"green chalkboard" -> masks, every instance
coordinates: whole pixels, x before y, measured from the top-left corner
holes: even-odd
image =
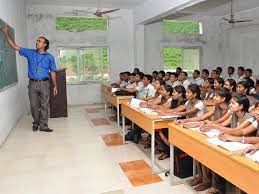
[[[18,79],[17,74],[16,52],[15,50],[10,47],[1,29],[1,27],[6,23],[0,19],[0,91],[16,83],[17,83]],[[13,40],[15,40],[14,33],[14,29],[9,26],[9,33]]]

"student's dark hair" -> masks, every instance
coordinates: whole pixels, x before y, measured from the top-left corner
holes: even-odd
[[[200,90],[199,86],[196,84],[192,84],[188,86],[188,89],[194,94],[196,94],[196,97],[195,98],[199,100],[201,99],[200,94],[201,93]]]
[[[152,83],[153,77],[151,75],[147,74],[143,76],[146,77],[150,82],[151,83]]]
[[[249,77],[245,77],[244,80],[244,81],[248,82],[249,86],[249,89],[254,88],[255,84],[253,80]]]
[[[44,39],[44,42],[46,45],[44,49],[46,52],[49,48],[49,40],[46,38],[42,36],[40,37],[38,37]]]
[[[139,68],[134,68],[134,71],[140,72]]]
[[[244,71],[248,71],[251,75],[252,73],[252,69],[249,68]]]
[[[131,76],[136,76],[136,73],[132,72],[134,73],[131,73]]]
[[[223,87],[224,83],[224,79],[222,78],[218,78],[216,79],[220,85],[220,87]]]
[[[231,87],[232,85],[232,91],[235,92],[236,92],[236,81],[233,79],[227,79],[226,82],[227,80],[230,84]]]
[[[250,105],[249,101],[246,95],[242,94],[236,94],[233,96],[233,100],[239,104],[239,105],[243,105],[243,109],[241,109],[245,112],[248,112]]]
[[[216,72],[217,75],[219,75],[219,72],[218,71],[214,69],[213,71],[212,69],[212,72]]]
[[[205,72],[208,76],[209,74],[209,70],[207,69],[203,69],[202,72]]]
[[[171,75],[172,75],[177,78],[178,78],[178,74],[176,72],[172,72]]]
[[[166,81],[161,78],[157,78],[156,81],[159,81],[160,85],[164,85],[162,86],[166,85]]]
[[[245,71],[244,67],[240,66],[239,65],[238,70]]]
[[[222,69],[221,67],[217,67],[216,70],[217,70],[219,74],[221,74],[223,70]]]
[[[229,66],[228,69],[231,69],[233,73],[235,72],[235,68],[233,66]]]
[[[180,72],[182,73],[187,77],[188,77],[188,73],[185,71]]]
[[[166,71],[163,70],[159,71],[159,74],[162,74],[163,78],[165,76],[165,72]]]
[[[250,84],[246,81],[240,81],[240,83],[239,81],[237,85],[241,85],[246,89],[247,89],[246,95],[247,94],[248,96],[249,92]]]
[[[216,92],[219,96],[223,98],[224,97],[225,98],[225,102],[228,103],[229,103],[230,99],[231,101],[232,95],[230,91],[228,91],[230,90],[224,87],[220,87],[219,90],[216,91]]]
[[[214,89],[214,79],[210,77],[209,77],[205,80],[208,80],[209,84],[210,82],[211,88],[212,89]]]
[[[174,87],[174,90],[178,93],[182,94],[183,99],[186,99],[186,92],[185,88],[181,85],[178,85]]]
[[[126,74],[129,76],[132,74],[128,71],[127,71],[123,73]]]
[[[200,75],[200,71],[198,70],[194,70],[194,72],[195,72],[199,75]]]
[[[153,71],[152,74],[154,74],[158,75],[158,71]]]
[[[182,68],[181,67],[177,67],[176,70],[178,70],[182,71]]]
[[[144,76],[144,73],[143,72],[140,72],[136,73],[137,76],[138,74],[141,79],[142,80]]]
[[[167,92],[169,92],[170,96],[171,96],[173,91],[173,87],[170,85],[166,84],[164,87]]]
[[[124,72],[120,72],[120,75],[124,75]]]

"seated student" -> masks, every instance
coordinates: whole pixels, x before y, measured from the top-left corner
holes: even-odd
[[[249,94],[249,90],[251,85],[250,86],[249,82],[245,81],[242,81],[238,83],[237,86],[236,91],[237,93],[246,95],[249,100],[249,101],[251,108],[253,108],[255,104],[259,101],[255,96]]]
[[[166,108],[171,105],[172,96],[173,88],[173,87],[169,85],[164,85],[166,86],[161,87],[160,93],[162,97],[161,96],[161,100],[159,104],[149,105],[148,107],[154,110],[157,110]]]
[[[159,78],[161,78],[165,80],[165,71],[161,70],[160,72],[159,70],[158,77]]]
[[[221,67],[217,67],[216,70],[218,73],[220,78],[222,71],[223,71]]]
[[[235,93],[236,91],[236,81],[232,79],[227,79],[224,83],[224,87],[230,90],[231,93]]]
[[[182,68],[181,67],[177,67],[176,70],[176,74],[178,75],[182,72]]]
[[[219,79],[214,79],[214,90],[216,91],[221,87],[223,87],[224,83],[224,79],[222,78],[217,78]]]
[[[192,84],[196,84],[200,86],[204,86],[204,81],[200,76],[200,71],[196,70],[193,71],[193,76],[192,81],[191,79]]]
[[[129,79],[128,83],[125,88],[133,88],[135,84],[135,78],[136,74],[135,73],[131,73],[129,77]]]
[[[244,77],[245,70],[244,67],[240,67],[242,66],[238,67],[237,76],[235,82],[236,80],[236,84],[237,83],[241,81],[243,81]]]
[[[128,72],[124,72],[123,79],[123,80],[120,84],[120,88],[123,88],[127,86],[129,80],[130,72],[126,71]]]
[[[201,77],[204,81],[205,83],[205,81],[209,76],[209,71],[207,69],[203,69],[202,72]]]
[[[228,111],[228,105],[230,100],[232,96],[228,89],[224,88],[220,88],[220,89],[216,91],[215,98],[215,106],[209,111],[203,115],[199,116],[176,121],[176,124],[182,124],[188,122],[199,121],[203,121],[212,117],[213,121],[218,119]],[[215,184],[215,179],[218,183],[218,177],[214,176],[216,177],[211,182],[210,177],[210,171],[205,166],[198,164],[197,163],[198,174],[198,178],[190,182],[191,186],[198,186],[194,188],[198,191],[201,191],[206,189]]]
[[[184,87],[180,85],[177,85],[173,90],[173,95],[172,93],[173,100],[171,101],[171,105],[170,109],[161,110],[159,113],[161,115],[165,115],[170,114],[170,110],[176,110],[179,106],[183,106],[187,102],[186,97],[186,92]],[[168,129],[160,129],[162,130],[158,130],[159,135],[162,141],[162,146],[160,147],[164,148],[161,150],[161,156],[157,159],[162,160],[163,160],[169,157],[170,155],[170,144],[168,138]]]
[[[181,83],[185,88],[187,91],[188,86],[192,84],[191,83],[188,79],[188,75],[187,72],[183,71],[179,74],[178,79],[180,83],[181,81]]]
[[[242,128],[246,127],[249,125],[255,120],[252,114],[248,112],[249,106],[249,101],[246,95],[240,94],[235,94],[232,98],[229,107],[230,107],[231,117],[219,124],[216,124],[212,122],[206,121],[209,122],[200,128],[201,131],[206,131],[212,129],[217,129],[224,132],[233,131]],[[226,127],[229,126],[231,127]]]
[[[119,75],[119,82],[112,83],[111,86],[115,88],[118,88],[122,82],[123,80],[124,82],[124,72],[121,72]]]
[[[201,96],[201,99],[204,100],[212,100],[214,97],[215,92],[214,89],[214,79],[212,78],[207,78],[205,81],[203,92]]]
[[[171,72],[166,72],[165,75],[165,79],[167,85],[168,83],[170,78]]]
[[[140,72],[139,68],[134,68],[133,73],[137,74],[138,73]]]
[[[173,88],[178,85],[182,85],[181,84],[178,80],[178,75],[174,72],[172,73],[171,73],[169,81],[168,80],[167,84],[172,86]]]
[[[158,71],[153,71],[152,74],[153,80],[153,84],[155,81],[158,77]]]
[[[141,102],[140,105],[141,107],[145,107],[153,105],[156,105],[160,103],[161,101],[162,96],[161,95],[161,89],[166,85],[164,80],[160,78],[159,78],[155,81],[154,85],[154,89],[155,87],[156,92],[153,99],[151,99],[147,101]]]
[[[212,70],[211,73],[211,78],[215,79],[219,78],[219,75],[217,70]]]
[[[244,77],[247,78],[251,78],[254,82],[255,84],[256,80],[252,75],[253,73],[252,69],[249,68],[245,70]]]
[[[236,79],[235,74],[234,76],[235,68],[233,66],[229,66],[227,72],[227,76],[226,74],[225,80],[230,79]]]
[[[152,79],[153,79],[151,75],[146,74],[146,76],[145,74],[143,78],[144,88],[145,98],[144,98],[141,100],[147,101],[154,98],[154,97],[156,93],[156,91],[154,87],[151,83],[152,83]]]
[[[141,72],[140,72],[136,74],[135,79],[135,84],[133,88],[122,88],[122,90],[133,94],[136,93],[136,97],[137,99],[141,99],[145,98],[144,85],[143,81],[142,80],[144,76],[145,75]]]

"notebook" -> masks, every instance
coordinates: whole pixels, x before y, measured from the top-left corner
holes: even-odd
[[[259,151],[254,152],[256,153],[250,154],[246,154],[245,157],[247,157],[247,158],[256,162],[259,163]]]
[[[131,104],[130,105],[136,108],[140,108],[140,104],[142,101],[138,99],[134,98],[131,99]]]

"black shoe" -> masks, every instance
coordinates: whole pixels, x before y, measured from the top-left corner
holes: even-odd
[[[34,132],[38,131],[38,126],[33,126],[32,131],[33,129],[33,133]]]
[[[42,128],[44,129],[40,128],[40,131],[49,132],[53,132],[53,130],[49,128]]]

